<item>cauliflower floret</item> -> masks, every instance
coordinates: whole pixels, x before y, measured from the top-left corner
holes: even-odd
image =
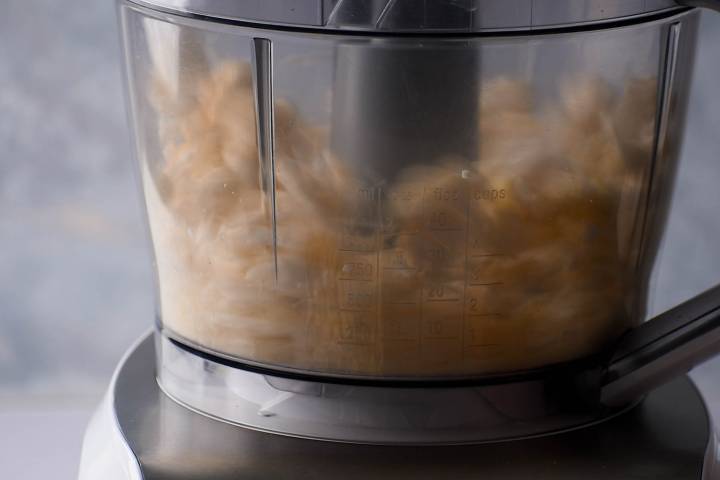
[[[143,174],[159,277],[163,323],[172,332],[192,342],[239,358],[302,369],[363,375],[476,375],[534,368],[595,353],[637,319],[633,307],[639,217],[654,136],[655,79],[631,80],[620,96],[598,78],[576,77],[561,85],[558,100],[541,106],[528,85],[505,76],[485,82],[480,96],[477,132],[479,143],[476,158],[438,158],[434,164],[409,166],[388,185],[367,185],[359,173],[329,150],[328,129],[308,125],[287,101],[275,102],[275,191],[259,167],[251,75],[248,65],[229,61],[212,69],[178,99],[157,78],[151,96],[156,111],[162,160],[146,164]]]

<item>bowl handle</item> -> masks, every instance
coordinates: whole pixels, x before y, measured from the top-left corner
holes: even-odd
[[[644,393],[689,370],[698,364],[720,353],[720,284],[644,323],[623,336],[614,350],[605,373],[601,395],[601,400],[605,405],[612,406],[626,404]]]

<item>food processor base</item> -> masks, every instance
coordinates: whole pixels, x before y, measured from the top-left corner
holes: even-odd
[[[652,392],[638,407],[600,424],[560,434],[522,440],[475,445],[422,447],[358,445],[293,438],[251,430],[213,419],[185,408],[168,397],[159,389],[155,376],[155,347],[151,333],[132,347],[117,369],[106,396],[89,425],[84,441],[79,478],[85,480],[102,478],[107,480],[238,479],[357,479],[378,478],[409,479],[473,478],[494,479],[528,478],[543,479],[608,479],[619,478],[683,480],[687,479],[720,480],[720,462],[715,430],[702,398],[690,379],[686,375]]]

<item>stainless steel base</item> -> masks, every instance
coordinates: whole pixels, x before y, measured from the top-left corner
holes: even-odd
[[[687,377],[682,377],[650,394],[641,405],[606,422],[561,434],[508,442],[477,445],[423,447],[356,445],[294,438],[261,432],[219,421],[191,411],[171,399],[160,390],[155,378],[155,347],[149,335],[126,358],[119,368],[108,396],[114,424],[125,449],[134,456],[142,476],[145,480],[198,479],[354,479],[381,478],[404,479],[481,478],[489,480],[522,478],[547,479],[688,479],[720,480],[715,437],[705,406],[695,387]],[[98,435],[89,430],[84,450],[99,446],[87,444]],[[96,457],[113,457],[101,452]]]

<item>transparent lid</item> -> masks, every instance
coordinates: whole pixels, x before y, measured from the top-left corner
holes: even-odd
[[[139,3],[186,14],[270,25],[332,30],[349,30],[394,33],[462,33],[503,30],[526,30],[569,26],[623,20],[650,15],[667,10],[681,8],[674,0],[274,0],[260,1],[232,0],[220,2],[212,0],[133,0]]]

